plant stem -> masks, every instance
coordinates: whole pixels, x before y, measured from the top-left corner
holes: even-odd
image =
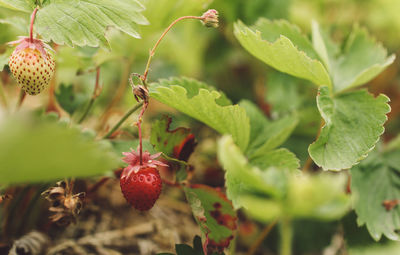
[[[17,103],[16,110],[18,110],[21,106],[26,96],[26,92],[22,89],[20,89],[20,91]]]
[[[52,112],[56,113],[59,117],[61,116],[61,112],[57,104],[57,102],[55,96],[56,78],[56,73],[58,69],[55,69],[54,75],[50,82],[49,88],[48,91],[49,98],[48,103],[46,110],[46,113]],[[55,47],[55,50],[57,50],[57,47]]]
[[[311,167],[313,161],[312,160],[310,156],[309,155],[302,169],[302,171],[306,173],[307,172],[308,172],[310,167]]]
[[[254,255],[264,240],[268,235],[277,223],[277,220],[275,220],[268,225],[267,225],[259,236],[252,245],[246,255]]]
[[[133,62],[133,58],[128,59],[122,63],[123,67],[121,79],[115,94],[111,101],[100,118],[100,120],[99,124],[97,128],[101,128],[104,127],[108,119],[112,113],[112,110],[117,103],[121,101],[121,99],[124,94],[126,89],[126,85],[128,84],[127,80],[129,79],[130,71]]]
[[[3,84],[1,80],[0,81],[0,95],[1,101],[2,101],[5,108],[7,108],[8,105],[5,92],[4,91]]]
[[[37,11],[38,11],[38,7],[36,7],[33,12],[31,16],[30,27],[30,42],[33,43],[33,26]]]
[[[99,188],[109,180],[112,178],[109,178],[111,177],[105,176],[103,177],[89,188],[88,189],[86,193],[87,193],[87,196],[89,196],[99,189]]]
[[[149,70],[150,65],[152,58],[153,57],[158,46],[162,40],[171,28],[177,23],[182,20],[187,19],[195,19],[202,20],[203,18],[204,17],[196,16],[185,16],[181,17],[172,22],[164,31],[152,49],[149,54],[149,56],[144,73],[142,80],[143,81],[145,86],[146,86],[146,82]]]
[[[291,255],[292,253],[292,246],[293,232],[293,228],[291,220],[287,218],[283,218],[280,222],[280,255]]]
[[[347,194],[351,194],[351,176],[349,171],[346,171],[347,177],[348,178],[347,181],[346,188],[346,192]]]
[[[133,107],[126,113],[125,114],[120,120],[107,134],[103,136],[103,139],[106,139],[110,137],[123,123],[128,117],[140,108],[143,104],[143,102],[137,104]]]
[[[312,160],[310,155],[308,155],[308,157],[302,169],[302,171],[306,173],[307,172],[309,171],[311,166],[313,162],[313,160]],[[316,140],[319,138],[320,134],[325,123],[325,122],[322,118],[321,121],[318,132],[316,136],[316,137],[315,141]]]
[[[142,109],[138,117],[138,121],[137,123],[139,135],[139,151],[140,155],[139,157],[140,161],[140,165],[143,165],[142,154],[143,154],[142,141],[142,131],[141,126],[142,118],[146,109],[147,109],[148,103],[149,102],[145,100],[143,104]]]
[[[95,86],[93,92],[93,94],[90,100],[88,105],[85,110],[84,114],[82,116],[79,120],[78,122],[79,124],[83,122],[83,121],[87,116],[91,109],[94,103],[94,102],[99,95],[99,85],[100,71],[100,67],[97,67],[96,70],[96,77]]]
[[[85,118],[86,118],[94,103],[95,99],[92,97],[89,102],[86,108],[84,113],[81,117],[78,122],[78,124],[81,124]]]
[[[151,61],[159,44],[160,44],[162,40],[171,28],[177,23],[182,20],[189,19],[194,19],[203,20],[204,18],[205,17],[195,16],[183,16],[173,21],[164,31],[153,47],[150,52],[143,76],[139,76],[145,88],[147,88],[147,78],[149,71]],[[139,153],[140,165],[143,165],[142,154],[143,154],[142,143],[142,131],[141,127],[142,117],[148,105],[148,99],[146,98],[145,97],[143,105],[142,110],[139,115],[137,123],[139,135]]]

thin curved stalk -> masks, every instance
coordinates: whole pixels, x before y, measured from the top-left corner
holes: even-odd
[[[110,137],[125,121],[128,117],[140,108],[143,104],[143,102],[137,104],[133,107],[127,112],[125,114],[115,126],[111,129],[110,130],[107,134],[102,137],[104,139],[106,139]]]
[[[259,236],[254,242],[247,253],[245,254],[248,255],[254,255],[257,251],[265,239],[277,223],[277,220],[275,220],[265,227],[262,232]]]
[[[156,43],[150,52],[149,56],[144,73],[142,79],[143,82],[146,87],[146,82],[152,58],[153,57],[158,46],[162,40],[171,28],[177,23],[182,20],[187,19],[195,19],[200,20],[204,19],[203,17],[195,16],[184,16],[179,18],[174,21],[165,29],[163,33],[157,41]]]
[[[19,109],[21,106],[26,96],[26,92],[22,89],[20,89],[20,91],[17,103],[16,110],[20,110]]]
[[[93,94],[90,100],[88,105],[85,110],[84,114],[82,116],[79,120],[78,122],[79,124],[83,122],[87,116],[91,109],[94,103],[94,102],[99,95],[100,93],[99,81],[100,75],[100,67],[97,67],[96,70],[96,77],[95,86],[93,92]]]

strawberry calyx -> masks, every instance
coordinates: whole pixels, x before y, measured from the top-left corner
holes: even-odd
[[[46,49],[49,50],[53,51],[53,50],[50,46],[39,39],[30,39],[29,37],[19,36],[20,39],[15,41],[8,42],[7,44],[12,45],[17,45],[13,53],[16,53],[20,51],[28,48],[39,51],[41,55],[45,62],[47,59],[47,53]]]
[[[121,153],[125,156],[123,159],[123,161],[129,164],[124,170],[122,174],[123,175],[129,174],[132,171],[136,173],[141,169],[144,168],[157,168],[157,166],[169,166],[164,163],[158,160],[155,160],[162,154],[161,152],[151,155],[148,151],[144,151],[142,157],[142,164],[140,164],[140,156],[139,147],[135,150],[131,148],[131,152],[125,152]]]

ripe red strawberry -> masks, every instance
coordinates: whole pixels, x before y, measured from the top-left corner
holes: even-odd
[[[18,45],[12,54],[9,60],[9,64],[10,70],[18,83],[29,95],[37,95],[47,87],[54,73],[55,67],[55,63],[52,55],[45,50],[50,48],[48,45],[44,44],[41,40],[35,39],[30,40],[28,37],[24,37],[17,41],[11,42],[8,44],[18,44]]]
[[[142,154],[142,164],[140,164],[140,153],[132,149],[131,152],[124,152],[125,158],[122,159],[129,164],[123,171],[120,178],[120,184],[121,190],[126,200],[135,208],[141,211],[146,211],[151,209],[160,195],[162,188],[162,183],[160,175],[156,167],[159,166],[167,166],[167,165],[155,159],[160,156],[161,152],[153,155],[146,151]]]
[[[142,168],[136,173],[125,168],[121,176],[120,180],[120,184],[122,192],[127,201],[136,209],[142,211],[146,211],[152,208],[159,197],[162,189],[162,185],[161,178],[157,169],[153,168]]]

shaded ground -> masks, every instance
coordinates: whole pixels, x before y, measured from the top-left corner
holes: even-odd
[[[38,245],[45,250],[45,254],[64,254],[105,254],[111,255],[124,254],[155,254],[161,252],[174,252],[175,243],[186,243],[191,244],[194,236],[200,234],[199,229],[193,218],[189,205],[173,198],[182,196],[179,190],[166,187],[153,209],[145,213],[137,211],[128,205],[123,197],[117,180],[110,180],[96,192],[96,197],[88,200],[85,207],[79,216],[77,224],[72,224],[65,228],[59,227],[50,231],[49,242],[45,236],[34,241],[29,240],[29,238],[20,238],[22,245],[33,247]],[[1,254],[8,254],[3,249]],[[23,254],[21,248],[19,254]]]

